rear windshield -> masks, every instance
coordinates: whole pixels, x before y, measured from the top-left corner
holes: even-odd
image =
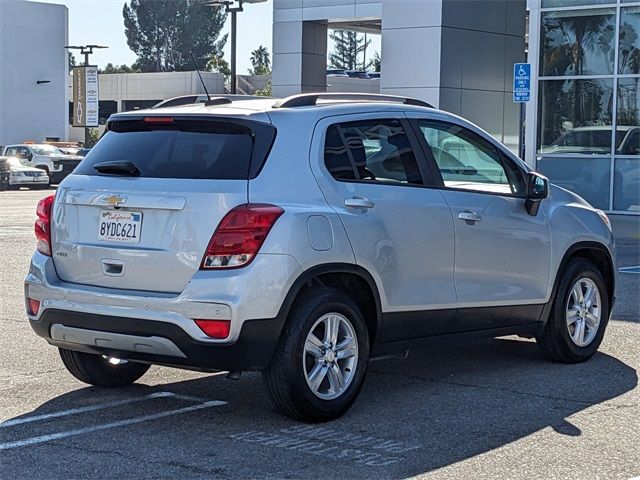
[[[170,123],[150,123],[139,120],[120,121],[112,122],[109,129],[96,145],[87,155],[73,173],[83,175],[108,175],[97,171],[94,167],[106,162],[130,162],[140,171],[140,177],[154,178],[209,179],[244,179],[253,178],[258,172],[264,162],[275,136],[275,129],[267,125],[251,122],[258,128],[253,128],[249,125],[220,121],[210,121],[175,119]]]

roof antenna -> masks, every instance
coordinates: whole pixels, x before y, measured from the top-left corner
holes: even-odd
[[[189,54],[191,58],[197,73],[198,73],[199,78],[205,92],[207,96],[208,101],[205,103],[211,102],[212,100],[205,83],[198,68],[197,64],[191,52],[189,52]]]

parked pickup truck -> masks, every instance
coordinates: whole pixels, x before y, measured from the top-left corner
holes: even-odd
[[[46,171],[51,184],[58,184],[71,173],[84,157],[64,154],[59,148],[52,145],[42,144],[18,144],[5,146],[2,154],[3,156],[19,158],[25,165],[38,168]]]

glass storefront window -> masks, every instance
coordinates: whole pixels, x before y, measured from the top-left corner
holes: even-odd
[[[573,6],[582,6],[604,4],[611,4],[616,3],[616,0],[542,0],[542,8],[568,7]]]
[[[615,50],[615,9],[606,9],[548,12],[542,14],[541,30],[540,76],[566,76],[609,75],[614,73]]]
[[[640,74],[640,7],[629,7],[621,9],[620,22],[618,68],[620,74]]]
[[[607,210],[609,209],[611,163],[610,157],[594,157],[548,156],[538,157],[536,170],[548,177],[555,184],[578,194],[595,207]]]
[[[615,161],[614,186],[614,199],[613,210],[622,211],[630,211],[640,213],[640,159],[636,158],[617,158]]]
[[[638,94],[640,83],[640,77],[637,78],[622,78],[618,80],[617,97],[617,129],[618,135],[622,136],[620,143],[616,148],[616,153],[620,155],[640,155],[640,98]]]
[[[612,98],[613,80],[605,79],[581,79],[579,80],[545,80],[540,83],[539,106],[538,151],[543,154],[559,154],[563,153],[596,154],[606,155],[611,153]]]

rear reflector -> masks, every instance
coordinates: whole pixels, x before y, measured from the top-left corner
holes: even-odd
[[[35,233],[37,240],[37,250],[44,255],[51,256],[51,217],[54,200],[54,196],[52,195],[41,199],[37,206],[37,218],[35,222]]]
[[[40,307],[40,301],[33,299],[29,298],[28,301],[28,314],[31,316],[35,316],[38,314]]]
[[[244,204],[230,210],[220,222],[210,241],[204,256],[201,267],[203,269],[226,269],[243,267],[249,264],[257,254],[271,229],[279,217],[284,213],[283,209],[277,206],[265,204]]]
[[[230,327],[230,320],[210,320],[196,319],[195,322],[204,333],[211,338],[222,339],[229,337]]]

